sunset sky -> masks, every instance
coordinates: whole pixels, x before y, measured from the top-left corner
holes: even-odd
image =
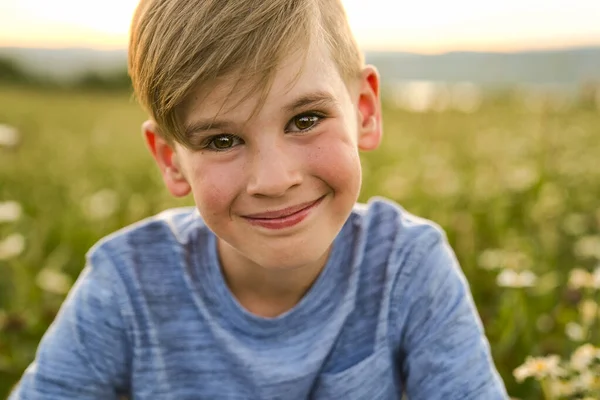
[[[419,1],[391,0],[344,0],[352,26],[361,46],[366,50],[399,50],[432,53],[454,50],[471,50],[504,51],[537,48],[549,48],[592,45],[600,45],[600,0],[506,0],[497,2],[464,0],[423,0]],[[95,1],[51,0],[0,0],[0,46],[47,47],[86,47],[106,49],[125,48],[130,19],[138,0],[99,0]]]

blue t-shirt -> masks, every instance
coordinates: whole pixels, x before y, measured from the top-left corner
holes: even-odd
[[[357,205],[335,240],[327,264],[309,291],[294,308],[275,318],[261,318],[246,311],[230,293],[219,266],[215,237],[194,208],[172,209],[106,237],[89,252],[85,268],[39,346],[35,362],[30,365],[10,399],[116,399],[123,395],[137,400],[156,399],[336,399],[355,400],[400,399],[403,393],[410,399],[508,399],[505,388],[492,362],[489,346],[465,279],[441,229],[431,222],[415,217],[387,200],[375,199],[367,205]]]

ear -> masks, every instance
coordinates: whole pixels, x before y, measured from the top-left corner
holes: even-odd
[[[170,193],[176,197],[183,197],[190,193],[191,187],[187,180],[181,167],[179,158],[173,145],[163,138],[159,133],[157,124],[153,121],[147,120],[142,125],[142,132],[148,147],[159,168],[166,186]]]
[[[382,137],[382,119],[381,115],[380,84],[379,74],[377,70],[374,66],[368,65],[363,69],[359,83],[358,90],[358,99],[357,103],[358,113],[358,149],[367,151],[376,149],[380,144]]]

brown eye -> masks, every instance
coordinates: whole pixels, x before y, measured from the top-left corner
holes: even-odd
[[[229,135],[221,135],[217,136],[212,139],[210,144],[213,149],[217,150],[225,150],[229,149],[235,145],[235,141],[233,136]]]
[[[319,118],[318,116],[314,115],[302,115],[304,116],[299,116],[294,118],[294,124],[296,128],[302,131],[308,129],[312,127],[318,122]]]

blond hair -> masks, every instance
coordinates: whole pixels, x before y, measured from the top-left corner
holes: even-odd
[[[245,98],[259,92],[262,100],[266,97],[278,66],[285,57],[297,51],[308,51],[309,44],[319,41],[325,45],[341,76],[347,83],[359,76],[364,62],[350,29],[341,0],[141,0],[133,17],[129,46],[128,67],[137,99],[158,125],[162,136],[189,147],[189,141],[182,128],[181,109],[192,91],[202,90],[205,94],[216,85],[217,79],[236,77],[234,88],[244,83]]]

